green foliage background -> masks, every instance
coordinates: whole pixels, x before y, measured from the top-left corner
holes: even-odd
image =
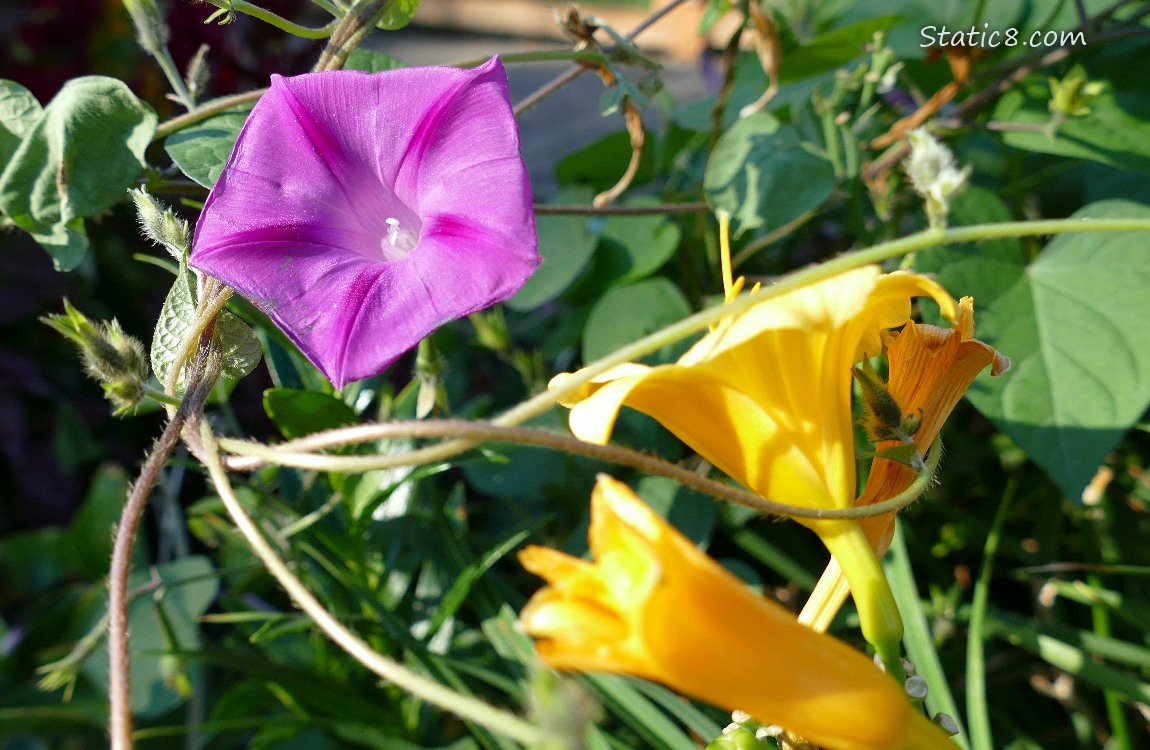
[[[897,165],[898,150],[870,144],[952,79],[945,61],[929,62],[919,34],[924,27],[1086,31],[1085,43],[1065,48],[989,47],[973,60],[975,73],[931,122],[974,177],[950,209],[952,226],[1053,218],[1150,217],[1149,8],[1140,2],[979,3],[763,2],[780,43],[779,91],[762,113],[737,117],[770,83],[758,56],[735,46],[719,59],[716,91],[686,103],[627,83],[603,98],[605,111],[628,99],[655,112],[637,176],[618,204],[650,213],[595,215],[591,197],[615,183],[631,155],[624,130],[560,159],[550,206],[587,206],[586,213],[538,213],[542,267],[504,306],[445,327],[429,340],[439,366],[414,373],[412,361],[336,393],[256,310],[236,299],[227,313],[252,325],[266,363],[247,379],[218,389],[209,412],[228,432],[262,439],[291,438],[364,420],[413,418],[428,401],[446,417],[485,418],[544,388],[547,381],[717,301],[721,288],[713,209],[732,213],[738,272],[758,281],[926,228],[921,205]],[[908,623],[907,648],[932,686],[929,708],[951,712],[968,728],[959,741],[974,747],[1139,747],[1150,741],[1144,710],[1150,702],[1150,493],[1147,414],[1150,390],[1150,231],[984,241],[917,252],[902,266],[935,275],[952,294],[976,297],[977,336],[1013,358],[1013,372],[999,380],[981,375],[943,433],[948,455],[936,487],[905,518],[888,566]],[[447,463],[353,475],[263,468],[244,478],[240,496],[313,592],[378,650],[461,691],[519,710],[539,688],[530,642],[514,627],[515,614],[537,584],[508,557],[527,540],[583,552],[589,491],[596,471],[611,470],[745,580],[796,609],[825,564],[825,553],[811,534],[693,494],[669,481],[538,448],[493,443]],[[290,603],[253,557],[194,463],[179,453],[166,468],[138,554],[132,601],[133,699],[141,748],[512,748],[512,741],[428,707],[379,681],[325,640]],[[29,237],[48,253],[74,300],[94,314],[113,313],[145,339],[162,310],[160,334],[178,329],[181,283],[128,257],[143,246],[134,236],[124,190],[142,184],[173,205],[184,199],[190,216],[221,170],[250,105],[235,106],[170,131],[171,106],[112,77],[87,74],[42,103],[18,81],[0,81],[0,253],[25,259]],[[4,386],[8,416],[52,404],[51,446],[85,499],[69,520],[46,526],[13,520],[24,493],[0,507],[0,748],[23,749],[101,747],[106,719],[105,582],[111,531],[140,453],[160,424],[154,404],[121,423],[89,419],[93,396],[63,345],[40,343],[34,318],[59,306],[44,302],[6,318],[3,345],[13,362],[49,361],[54,375]],[[693,748],[718,736],[728,717],[641,680],[596,676],[578,679],[604,708],[588,747]],[[636,413],[623,414],[616,442],[693,465],[688,451],[658,425]],[[1051,133],[1051,78],[1065,80],[1076,67],[1103,89]],[[348,66],[376,72],[402,63],[361,48]],[[396,440],[345,451],[400,453],[416,442]],[[5,477],[38,469],[9,449]],[[638,68],[618,55],[604,58],[622,82]],[[746,4],[708,0],[704,22]],[[846,611],[833,632],[857,641],[852,612]],[[535,424],[564,430],[565,411],[557,408]],[[417,3],[402,3],[388,27],[405,24]],[[18,284],[22,267],[7,266],[5,284]],[[670,361],[681,345],[649,358]]]

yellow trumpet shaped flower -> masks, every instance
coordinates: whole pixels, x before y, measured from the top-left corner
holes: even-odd
[[[626,405],[655,418],[711,463],[758,494],[775,501],[818,508],[847,508],[855,498],[855,457],[851,402],[853,364],[882,350],[881,332],[908,322],[913,296],[930,296],[939,302],[944,316],[954,318],[955,302],[939,284],[924,276],[902,272],[883,274],[877,266],[864,266],[781,295],[725,320],[690,348],[676,363],[651,367],[632,363],[608,371],[565,400],[572,432],[582,440],[602,444],[608,442],[620,409]],[[866,639],[878,648],[885,662],[896,668],[901,622],[879,565],[857,522],[799,520],[817,532],[849,578]],[[565,373],[551,382],[561,383]]]
[[[589,562],[552,549],[532,546],[519,552],[525,568],[547,580],[549,585],[535,594],[519,616],[524,630],[535,638],[541,659],[553,668],[628,674],[658,681],[678,691],[725,708],[746,711],[761,722],[777,724],[815,744],[833,750],[953,750],[954,746],[940,729],[909,704],[901,686],[861,653],[833,638],[803,626],[781,606],[760,597],[642,503],[627,486],[602,474],[593,493],[589,542],[593,560]]]
[[[935,441],[943,424],[978,374],[990,365],[992,375],[997,376],[1010,369],[1010,360],[990,346],[974,338],[974,299],[966,296],[960,301],[956,318],[949,329],[909,322],[901,331],[886,334],[888,369],[887,390],[905,415],[917,415],[922,419],[912,439],[919,452],[923,452]],[[838,563],[832,559],[801,614],[800,620],[821,631],[827,628],[848,594],[849,587]],[[874,459],[864,491],[855,501],[855,505],[869,505],[895,497],[908,489],[916,477],[915,472],[905,464],[879,456]],[[863,519],[860,524],[876,553],[881,556],[888,548],[893,534],[895,513]],[[896,446],[896,440],[878,442],[876,451]]]
[[[883,275],[875,265],[859,268],[780,296],[726,320],[700,340],[675,363],[651,367],[629,363],[606,372],[562,402],[571,407],[569,422],[572,432],[582,440],[602,444],[609,441],[620,407],[627,406],[654,417],[712,464],[764,497],[792,504],[826,508],[847,508],[856,497],[851,403],[851,365],[882,350],[881,331],[903,325],[909,319],[912,296],[933,296],[952,318],[955,303],[937,283],[921,275],[898,272]],[[551,381],[554,387],[569,375],[561,374]]]

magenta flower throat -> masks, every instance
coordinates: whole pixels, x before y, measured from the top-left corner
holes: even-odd
[[[509,101],[506,73],[496,57],[477,69],[413,68],[374,74],[338,71],[272,78],[271,87],[252,111],[197,223],[191,266],[224,281],[269,315],[336,387],[381,372],[438,326],[511,297],[539,264],[530,186]]]

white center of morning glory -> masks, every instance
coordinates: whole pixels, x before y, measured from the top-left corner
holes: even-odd
[[[418,243],[418,233],[403,228],[399,219],[390,217],[385,220],[387,227],[387,232],[381,243],[381,248],[386,260],[396,260],[403,257],[413,249]]]

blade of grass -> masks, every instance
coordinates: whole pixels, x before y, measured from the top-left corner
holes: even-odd
[[[1105,690],[1111,690],[1128,701],[1142,703],[1150,703],[1150,683],[1143,682],[1128,674],[1093,660],[1093,654],[1082,648],[1054,637],[1035,628],[1006,623],[1003,619],[994,624],[988,623],[988,633],[1002,638],[1012,644],[1033,652],[1051,665]]]
[[[929,689],[925,703],[928,711],[933,716],[940,712],[949,715],[959,727],[959,733],[952,739],[965,750],[970,748],[965,730],[961,722],[957,704],[951,691],[939,657],[929,625],[923,611],[901,524],[898,522],[889,552],[884,561],[884,568],[904,623],[904,642],[908,656],[915,665],[917,674],[926,681]]]
[[[621,718],[627,726],[645,739],[649,746],[658,750],[697,750],[697,744],[678,726],[637,690],[630,679],[614,675],[594,674],[585,676],[588,682],[594,686],[601,697],[606,708]]]
[[[979,575],[974,587],[971,605],[967,644],[967,655],[966,696],[970,743],[972,750],[993,750],[993,745],[986,688],[985,655],[984,651],[986,635],[987,608],[994,561],[1003,527],[1016,490],[1017,481],[1011,477],[1006,487],[985,542]]]

